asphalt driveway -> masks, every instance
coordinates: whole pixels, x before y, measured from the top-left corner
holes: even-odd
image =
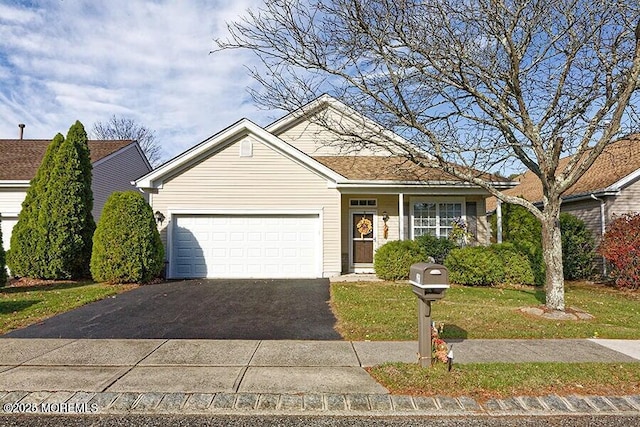
[[[3,336],[17,338],[152,338],[175,339],[274,339],[341,340],[340,336],[334,329],[336,320],[329,306],[329,281],[325,279],[299,280],[191,280],[143,286],[134,290],[84,306],[22,329],[13,331]]]

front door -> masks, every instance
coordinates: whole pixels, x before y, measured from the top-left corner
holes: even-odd
[[[366,267],[371,267],[373,260],[375,233],[374,220],[375,214],[372,212],[354,212],[351,213],[352,241],[352,264],[355,268],[359,266]]]

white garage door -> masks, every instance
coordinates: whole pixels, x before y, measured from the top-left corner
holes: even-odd
[[[174,215],[171,258],[171,273],[174,278],[312,278],[321,276],[319,215]]]

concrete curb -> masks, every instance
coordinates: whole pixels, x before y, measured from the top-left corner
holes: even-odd
[[[611,415],[640,416],[640,395],[622,396],[559,396],[553,395],[538,397],[525,396],[502,399],[491,399],[481,403],[470,397],[423,397],[381,394],[292,394],[220,393],[166,393],[148,392],[144,393],[86,392],[26,392],[15,391],[0,393],[0,402],[4,414],[64,415],[123,414],[229,415],[302,415],[381,416],[458,416],[483,415],[490,416]]]

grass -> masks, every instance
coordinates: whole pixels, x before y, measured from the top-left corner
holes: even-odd
[[[574,363],[570,364],[556,363],[500,363],[455,365],[451,372],[447,372],[445,364],[437,364],[430,368],[422,368],[415,364],[389,363],[370,368],[369,373],[392,393],[428,396],[444,395],[449,396],[469,396],[481,401],[491,398],[502,398],[513,396],[574,395],[634,395],[640,393],[640,363]]]
[[[567,307],[576,307],[596,317],[592,320],[570,321],[557,321],[531,317],[517,311],[522,307],[542,306],[544,302],[544,290],[532,287],[470,287],[454,286],[446,292],[445,298],[432,304],[432,320],[445,323],[443,338],[476,338],[497,339],[520,338],[587,338],[594,337],[618,339],[640,339],[640,293],[624,292],[601,285],[584,282],[567,282],[565,292]],[[338,319],[337,328],[345,340],[417,340],[417,299],[408,284],[399,282],[337,282],[332,284],[332,307]]]
[[[24,327],[78,307],[132,289],[136,285],[110,285],[102,283],[84,282],[64,282],[52,284],[0,288],[0,335],[11,330]]]

